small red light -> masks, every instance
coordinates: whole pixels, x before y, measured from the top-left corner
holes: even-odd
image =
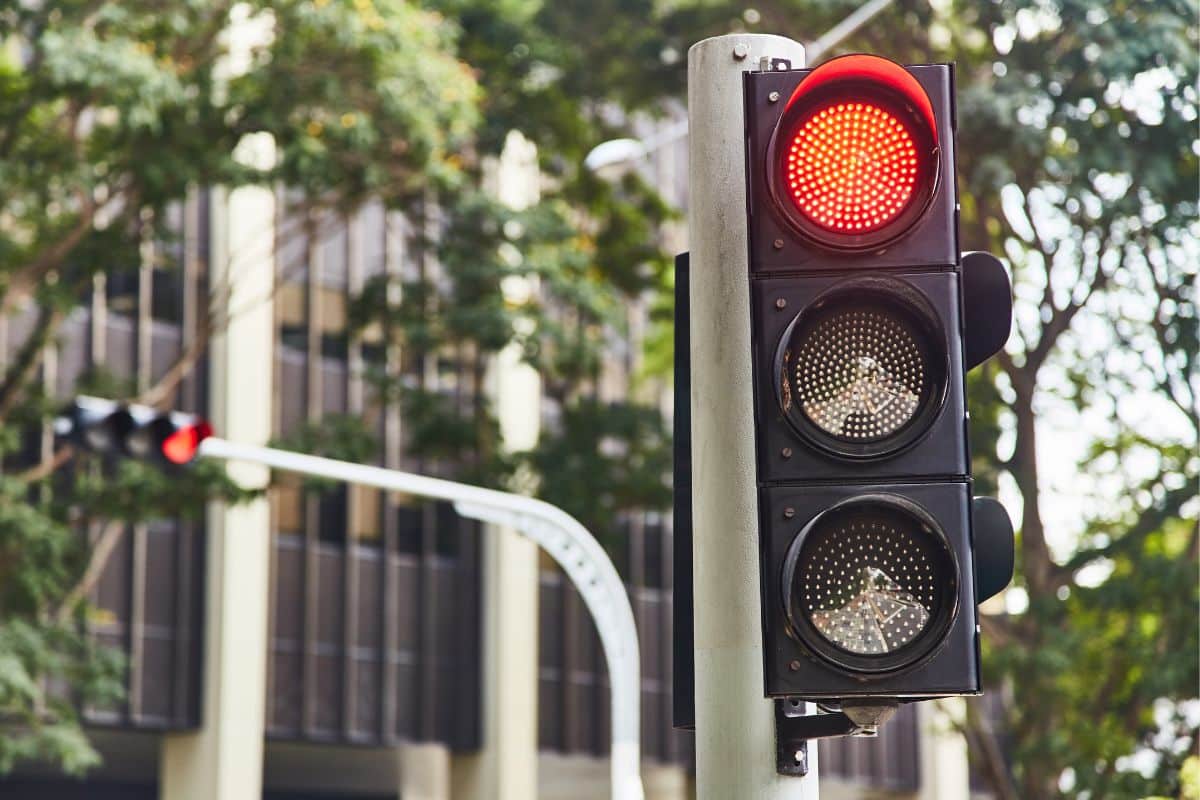
[[[202,420],[179,428],[163,440],[161,447],[162,455],[170,462],[181,465],[186,464],[193,460],[201,442],[212,435],[212,429],[208,422]]]
[[[911,201],[918,178],[918,151],[912,134],[903,122],[887,109],[868,102],[840,102],[829,104],[812,114],[795,132],[788,146],[784,168],[787,193],[799,211],[813,223],[828,231],[854,235],[879,230],[903,212]]]

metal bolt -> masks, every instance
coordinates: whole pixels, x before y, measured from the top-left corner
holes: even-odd
[[[775,307],[779,310],[783,310],[787,305],[786,299],[782,298],[778,298],[775,302]]]
[[[780,97],[780,93],[777,91],[773,91],[768,95],[768,99],[771,104],[779,101]]]
[[[745,43],[739,43],[734,46],[733,55],[734,59],[740,61],[746,59],[749,54],[749,46]]]
[[[781,454],[784,459],[789,459],[792,455],[792,449],[788,447],[784,447],[781,451]]]
[[[795,515],[795,509],[791,507],[788,507],[784,509],[783,515],[785,519],[792,519]]]
[[[774,239],[773,245],[776,250],[782,249],[784,245],[784,241],[781,239]]]
[[[794,671],[798,671],[801,666],[801,662],[795,658],[794,660],[790,661],[788,665],[789,670]]]

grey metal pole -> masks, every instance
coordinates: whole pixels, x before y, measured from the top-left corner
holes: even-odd
[[[820,37],[806,46],[806,56],[810,62],[817,62],[824,54],[850,36],[879,13],[889,6],[894,0],[871,0],[865,3]]]
[[[710,38],[693,45],[688,56],[688,89],[690,184],[689,222],[691,327],[691,389],[693,476],[697,781],[700,800],[817,800],[816,748],[810,749],[810,771],[804,779],[777,775],[773,704],[763,697],[763,660],[760,613],[758,519],[756,495],[746,223],[743,72],[757,67],[762,57],[789,59],[794,67],[804,67],[803,45],[780,36],[739,34]]]

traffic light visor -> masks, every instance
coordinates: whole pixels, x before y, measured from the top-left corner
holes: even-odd
[[[926,211],[938,180],[938,141],[932,104],[927,93],[910,73],[898,64],[875,56],[853,55],[837,58],[814,70],[797,85],[785,108],[773,138],[767,168],[775,202],[794,229],[814,242],[834,249],[859,250],[882,246],[905,233]]]

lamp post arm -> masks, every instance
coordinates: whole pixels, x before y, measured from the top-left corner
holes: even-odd
[[[540,545],[559,564],[580,593],[596,625],[604,651],[611,684],[612,714],[612,800],[643,800],[644,795],[640,774],[640,661],[637,633],[630,601],[615,566],[596,538],[576,519],[556,506],[531,497],[385,468],[233,442],[212,436],[201,443],[198,456],[253,463],[286,471],[450,501],[460,515],[485,522],[510,527]]]

